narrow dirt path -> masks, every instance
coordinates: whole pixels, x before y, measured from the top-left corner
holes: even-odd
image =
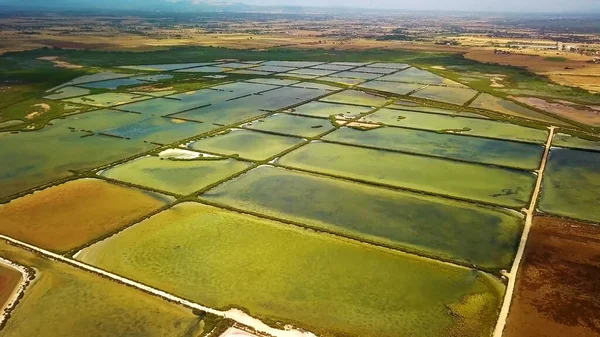
[[[493,335],[493,337],[502,337],[508,315],[514,292],[517,274],[522,260],[525,248],[530,230],[535,209],[541,186],[542,181],[553,136],[556,128],[555,126],[549,127],[549,132],[540,166],[538,170],[537,169],[538,174],[536,183],[529,207],[525,211],[526,217],[524,227],[518,249],[510,271],[503,274],[509,279],[500,313]]]
[[[316,337],[314,334],[293,329],[287,330],[283,330],[270,327],[258,319],[252,317],[240,310],[236,309],[232,309],[225,311],[221,311],[207,307],[201,305],[166,292],[132,280],[120,276],[67,257],[48,251],[6,236],[0,234],[1,239],[26,249],[31,250],[41,255],[56,261],[62,262],[117,282],[145,292],[171,302],[174,302],[183,306],[200,310],[223,317],[231,319],[239,323],[253,328],[259,332],[263,332],[276,337]]]

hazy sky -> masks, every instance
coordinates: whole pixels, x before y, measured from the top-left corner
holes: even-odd
[[[134,8],[139,10],[162,8],[187,10],[191,4],[200,3],[243,3],[251,5],[313,6],[330,7],[348,7],[415,10],[470,11],[505,12],[569,12],[600,13],[600,0],[304,0],[300,1],[296,0],[0,0],[0,5],[10,5],[18,7],[43,8],[114,8],[129,9]]]
[[[555,12],[566,11],[570,12],[580,10],[587,11],[591,10],[600,11],[600,0],[346,0],[342,1],[338,0],[305,0],[301,1],[279,0],[243,0],[239,2],[256,5],[290,5],[313,6],[331,6],[335,7],[339,6],[354,7],[381,8],[414,9],[419,10],[430,10],[493,11],[529,11],[539,12],[557,11]]]

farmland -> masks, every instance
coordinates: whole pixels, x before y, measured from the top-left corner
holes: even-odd
[[[21,106],[42,100],[52,106],[77,105],[77,112],[56,111],[28,119],[11,108],[10,119],[21,121],[0,126],[0,157],[7,160],[0,168],[0,257],[33,272],[26,289],[0,328],[0,335],[59,335],[204,336],[214,328],[219,334],[232,325],[249,333],[296,337],[385,336],[458,336],[489,337],[501,321],[508,294],[524,290],[515,279],[523,249],[523,236],[540,228],[536,219],[564,217],[587,226],[600,220],[595,206],[598,200],[598,143],[593,124],[532,106],[505,94],[496,95],[452,76],[445,77],[411,58],[395,60],[356,57],[345,62],[307,53],[304,57],[264,57],[272,52],[246,51],[248,57],[188,57],[166,60],[141,54],[135,62],[110,61],[110,53],[94,68],[81,65],[83,73],[53,84]],[[81,317],[77,324],[60,324],[71,316]],[[21,323],[38,314],[35,324]],[[99,317],[108,317],[110,322],[95,324]],[[47,309],[58,302],[64,310]],[[515,319],[509,316],[507,334]],[[81,305],[92,309],[77,313]]]

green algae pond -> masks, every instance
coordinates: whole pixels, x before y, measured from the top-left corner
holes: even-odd
[[[594,222],[600,222],[600,153],[580,150],[557,148],[553,148],[550,152],[547,165],[542,183],[542,188],[538,206],[541,212]]]
[[[57,90],[51,94],[44,97],[45,99],[60,100],[58,99],[72,98],[72,97],[88,95],[91,91],[88,89],[76,87],[68,86]]]
[[[132,141],[94,134],[87,131],[80,131],[73,126],[69,129],[69,124],[77,125],[77,121],[73,122],[69,119],[53,121],[54,125],[48,126],[41,130],[30,132],[21,132],[14,134],[5,132],[0,134],[0,141],[2,145],[0,149],[0,157],[11,165],[0,165],[0,198],[60,179],[71,176],[73,171],[79,171],[93,168],[132,156],[156,148],[151,144]],[[130,118],[129,114],[109,114],[110,116]]]
[[[359,85],[360,88],[377,90],[380,91],[388,92],[400,95],[405,95],[422,87],[423,85],[418,84],[406,83],[387,82],[381,81],[370,81]]]
[[[212,124],[188,121],[175,118],[149,117],[133,123],[129,123],[113,128],[102,130],[102,134],[124,138],[130,140],[149,142],[159,144],[168,144],[205,133],[220,128]]]
[[[356,117],[360,114],[364,114],[370,112],[373,108],[367,107],[343,104],[321,102],[317,101],[313,101],[295,108],[288,112],[290,113],[307,116],[327,118],[330,116],[342,114],[348,116],[348,115]]]
[[[387,75],[378,79],[382,81],[398,82],[415,83],[422,84],[445,85],[449,85],[461,87],[465,87],[461,84],[453,81],[432,73],[427,71],[412,67],[390,75]]]
[[[370,73],[365,72],[349,71],[342,71],[344,72],[340,72],[330,75],[330,77],[351,78],[365,80],[370,80],[375,79],[382,76],[382,74]]]
[[[330,92],[323,89],[314,89],[291,87],[279,87],[279,88],[258,94],[243,97],[233,100],[226,101],[195,109],[173,115],[171,117],[208,123],[214,123],[225,125],[242,122],[265,114],[270,111],[275,111],[304,103],[312,100]]]
[[[251,129],[301,137],[314,137],[324,133],[333,129],[334,127],[328,119],[315,118],[298,116],[286,114],[275,114],[264,119],[258,120],[243,126],[245,128]]]
[[[121,66],[120,68],[137,70],[150,71],[170,71],[182,69],[187,68],[191,68],[215,64],[215,62],[210,62],[208,63],[186,63],[164,64],[145,65],[133,66]]]
[[[410,95],[414,97],[436,101],[458,105],[462,105],[474,98],[478,91],[468,88],[456,88],[436,86],[428,86]]]
[[[196,203],[183,203],[150,218],[82,251],[77,257],[82,261],[215,308],[241,307],[253,315],[271,322],[283,321],[325,337],[342,336],[360,336],[364,337],[453,335],[460,336],[487,336],[493,328],[504,290],[500,281],[482,272],[406,254],[368,246],[304,229]]]
[[[204,151],[226,155],[239,155],[241,158],[260,161],[265,160],[303,142],[303,139],[294,137],[288,137],[245,130],[236,129],[227,133],[201,139],[192,143],[187,146],[188,148],[200,151]]]
[[[372,130],[364,131],[343,127],[323,137],[324,140],[346,144],[379,148],[404,152],[458,160],[531,170],[538,169],[544,148],[540,145],[449,134],[444,134],[428,131],[389,127],[384,127]]]
[[[351,90],[346,90],[326,97],[321,99],[321,101],[326,102],[335,103],[350,104],[368,106],[380,106],[386,103],[387,99],[384,97],[366,93],[361,91]]]
[[[145,84],[149,84],[150,81],[144,81],[140,79],[132,78],[119,78],[121,79],[108,80],[104,81],[81,84],[80,86],[85,88],[96,89],[110,89],[112,90],[117,89],[122,86],[132,86]]]
[[[194,156],[195,153],[185,153],[190,151],[180,150],[185,152],[183,157],[157,156],[145,156],[100,172],[101,176],[145,187],[181,195],[187,195],[249,168],[251,164],[232,159],[216,157]]]
[[[529,204],[536,178],[533,173],[486,166],[408,154],[320,142],[313,142],[295,150],[279,159],[277,163],[283,165],[310,171],[400,187],[464,199],[484,202],[519,209]]]
[[[134,102],[148,99],[150,97],[135,94],[125,93],[117,93],[110,92],[106,93],[96,94],[91,95],[83,96],[67,99],[64,101],[67,102],[81,104],[99,107],[110,107]]]
[[[289,221],[306,224],[311,227],[374,243],[443,259],[478,265],[493,270],[509,267],[517,247],[524,217],[519,213],[499,208],[479,206],[469,203],[403,191],[396,191],[269,166],[262,166],[201,194],[201,199],[247,211]]]
[[[35,270],[36,280],[29,285],[22,298],[11,314],[0,334],[4,336],[71,336],[104,337],[124,336],[133,337],[153,337],[176,336],[189,337],[206,336],[221,321],[220,317],[208,314],[203,319],[193,314],[191,310],[168,302],[145,293],[63,263],[43,258],[29,251],[11,245],[4,241],[0,241],[0,256]]]
[[[413,111],[409,110],[396,110],[383,108],[365,118],[370,121],[379,122],[388,125],[435,131],[442,133],[458,133],[462,135],[471,135],[490,138],[520,141],[540,144],[544,144],[547,140],[548,134],[547,130],[534,129],[504,122],[475,118],[470,118]]]
[[[581,138],[567,134],[563,133],[556,133],[553,138],[552,143],[553,146],[557,146],[567,148],[580,149],[585,150],[600,151],[600,140],[590,140]]]

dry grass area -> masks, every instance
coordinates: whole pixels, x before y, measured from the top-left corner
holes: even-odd
[[[523,265],[517,280],[516,290],[504,335],[506,337],[596,337],[600,336],[600,283],[600,227],[551,217],[535,217],[526,249]]]
[[[593,57],[581,55],[574,53],[526,50],[519,50],[519,54],[495,54],[493,49],[487,48],[469,49],[465,54],[466,58],[481,62],[515,66],[526,68],[537,74],[546,76],[556,83],[569,86],[580,87],[592,92],[600,92],[600,64],[594,64],[589,62]],[[564,57],[565,61],[555,61],[547,59],[549,57]]]
[[[95,179],[83,179],[69,182],[27,195],[0,206],[0,233],[35,245],[47,249],[59,252],[65,252],[82,245],[91,240],[121,227],[140,217],[159,209],[169,203],[169,199],[159,194],[121,186]]]

